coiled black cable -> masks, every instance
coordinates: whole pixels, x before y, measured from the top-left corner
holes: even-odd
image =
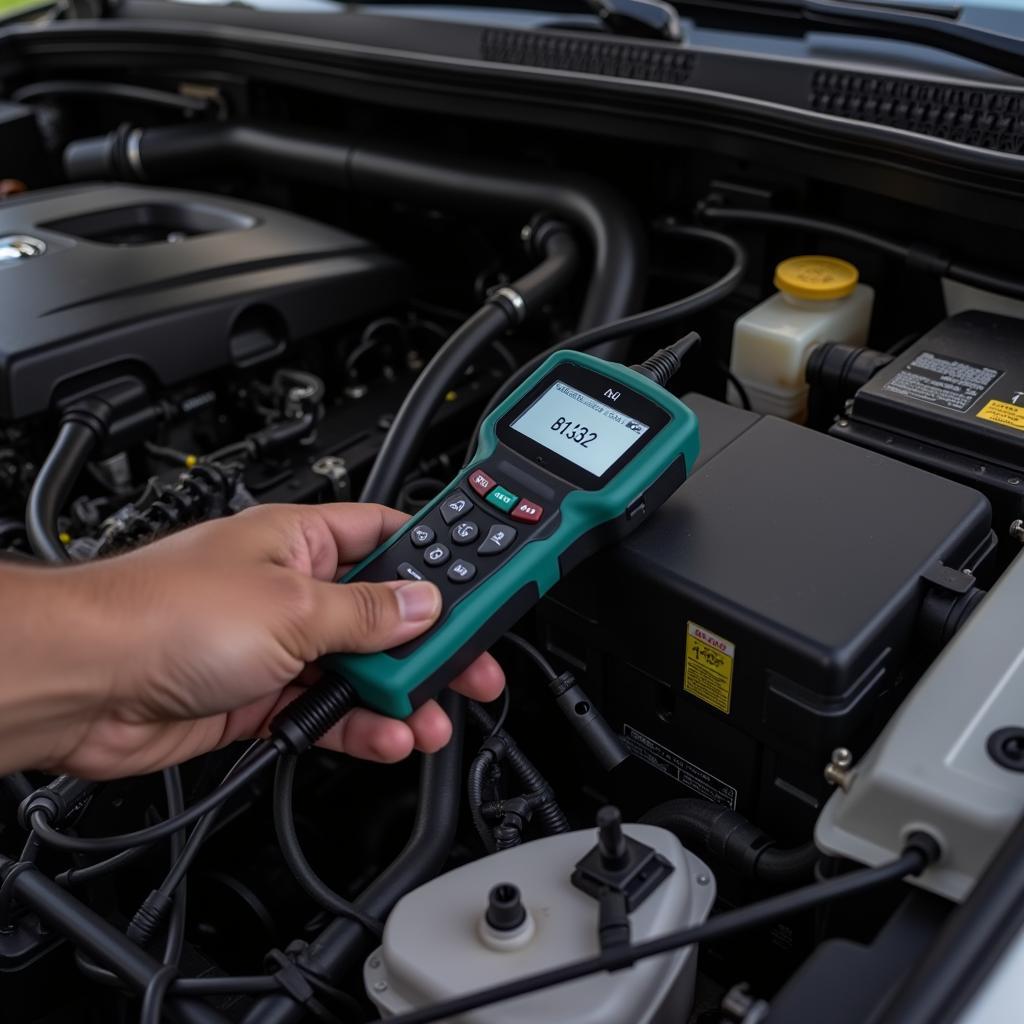
[[[379,939],[383,931],[381,923],[332,890],[316,873],[306,858],[299,841],[295,825],[293,802],[293,789],[297,758],[293,755],[281,759],[276,766],[273,795],[273,813],[275,830],[281,852],[287,866],[296,880],[311,898],[322,907],[336,915],[349,918],[359,923],[373,936]]]
[[[116,836],[84,837],[67,835],[54,828],[41,810],[31,814],[29,824],[44,843],[75,852],[100,853],[119,851],[131,847],[148,845],[170,836],[178,829],[198,819],[221,804],[249,784],[281,755],[299,753],[310,747],[357,704],[357,696],[349,683],[338,677],[326,676],[284,709],[270,725],[271,739],[256,746],[234,775],[182,813],[152,826]]]

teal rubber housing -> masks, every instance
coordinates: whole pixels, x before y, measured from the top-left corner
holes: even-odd
[[[700,451],[699,430],[696,415],[676,397],[640,373],[581,352],[564,351],[554,354],[484,420],[473,457],[439,496],[447,494],[481,461],[491,457],[498,445],[496,425],[519,401],[554,369],[567,362],[582,365],[650,399],[667,412],[671,419],[641,452],[599,490],[573,490],[562,503],[558,527],[550,536],[525,543],[504,566],[486,579],[450,610],[444,621],[427,634],[422,643],[406,657],[396,658],[385,652],[370,654],[332,654],[320,661],[329,670],[348,679],[366,706],[395,718],[406,718],[414,709],[409,695],[471,642],[511,595],[532,582],[541,596],[561,578],[559,556],[584,535],[623,515],[626,508],[683,457],[689,475]],[[434,507],[433,501],[340,581],[348,581],[393,544]]]

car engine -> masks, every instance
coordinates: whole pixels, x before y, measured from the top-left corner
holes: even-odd
[[[461,473],[482,419],[553,350],[581,350],[627,366],[695,331],[672,387],[700,423],[700,456],[684,484],[639,528],[568,573],[493,648],[509,684],[493,707],[444,696],[455,734],[442,752],[383,767],[314,749],[256,777],[173,839],[97,854],[32,843],[33,813],[79,839],[129,833],[169,818],[167,779],[155,776],[100,783],[36,773],[8,777],[0,793],[0,1018],[13,1024],[136,1021],[155,969],[170,962],[161,1012],[184,1022],[418,1021],[696,1024],[919,1019],[876,1015],[959,912],[1020,815],[1021,717],[1004,684],[1021,673],[1011,623],[1024,598],[1024,286],[1020,258],[1020,197],[912,163],[887,167],[859,151],[845,160],[729,126],[615,136],[593,124],[489,117],[476,96],[462,113],[358,86],[331,91],[308,69],[133,47],[150,25],[144,6],[116,37],[48,48],[32,29],[14,29],[0,48],[0,533],[4,559],[75,563],[116,556],[186,527],[266,503],[383,502],[415,515]],[[248,754],[241,744],[182,765],[179,782],[188,805],[212,793]],[[954,759],[977,740],[976,760],[959,775]],[[489,986],[507,987],[502,999],[468,999]],[[560,970],[535,989],[522,980]]]

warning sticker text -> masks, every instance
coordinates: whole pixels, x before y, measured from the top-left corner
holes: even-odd
[[[981,418],[1006,427],[1024,431],[1024,407],[998,400],[991,400],[976,414],[977,418]]]
[[[965,361],[949,359],[927,352],[921,352],[883,386],[883,390],[962,413],[967,410],[1002,376],[1002,371]]]
[[[723,804],[735,809],[737,800],[737,790],[731,786],[626,723],[622,731],[625,744],[632,754],[705,799],[716,803]]]
[[[684,679],[684,690],[726,714],[730,713],[735,648],[732,643],[693,622],[687,622],[687,631]]]

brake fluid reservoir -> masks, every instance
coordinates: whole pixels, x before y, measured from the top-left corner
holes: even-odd
[[[807,387],[804,376],[810,352],[820,343],[833,341],[862,347],[867,341],[874,297],[872,286],[858,282],[858,268],[844,260],[827,256],[798,256],[786,260],[777,265],[774,282],[779,291],[737,319],[734,328],[730,369],[745,390],[754,411],[802,422],[806,415]],[[737,390],[730,386],[730,402],[741,404]]]
[[[387,919],[382,946],[371,954],[363,967],[366,990],[384,1018],[599,954],[597,900],[571,883],[574,866],[596,847],[593,829],[540,838],[471,862],[433,880],[403,897]],[[629,971],[603,972],[459,1015],[459,1024],[626,1024],[675,1024],[688,1018],[695,982],[697,949],[689,947],[638,962]],[[670,867],[658,885],[630,914],[632,941],[639,942],[705,921],[716,896],[714,878],[705,864],[683,848],[674,834],[652,825],[626,824],[621,829],[630,842],[645,844]]]

